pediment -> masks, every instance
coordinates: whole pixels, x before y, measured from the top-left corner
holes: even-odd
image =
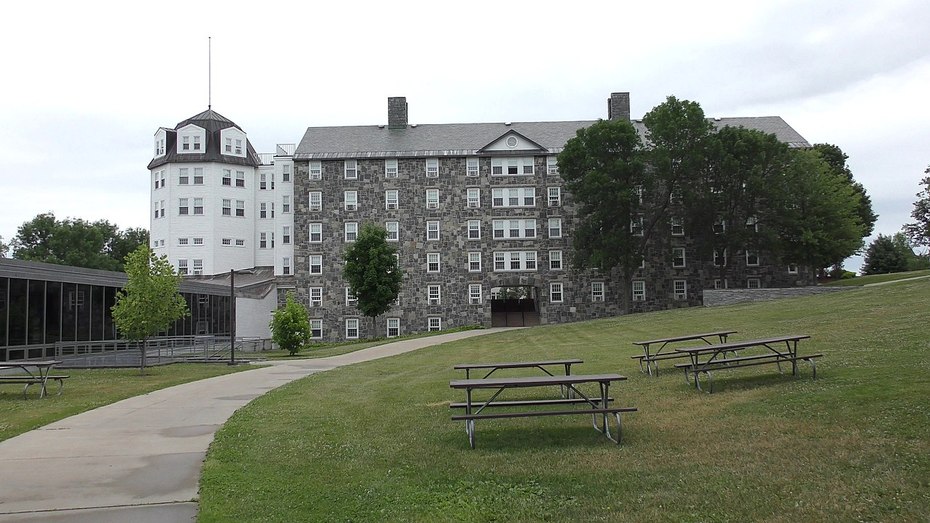
[[[507,152],[538,152],[546,153],[548,149],[544,147],[514,130],[510,130],[477,151],[479,153],[489,153],[494,152],[498,153]]]

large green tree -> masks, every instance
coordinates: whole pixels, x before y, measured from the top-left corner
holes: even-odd
[[[181,278],[165,256],[158,257],[147,244],[139,247],[127,256],[125,264],[127,283],[116,295],[116,301],[111,310],[114,322],[118,330],[125,338],[142,344],[140,364],[140,371],[145,374],[147,346],[149,338],[167,330],[173,322],[189,314],[186,302],[179,292]]]
[[[388,311],[396,300],[399,293],[403,277],[397,261],[395,249],[386,242],[387,234],[385,229],[371,223],[364,223],[354,243],[345,250],[344,257],[345,263],[344,276],[357,300],[357,308],[366,316],[373,320],[378,316]]]
[[[114,225],[105,220],[99,220],[95,222],[72,218],[58,220],[52,212],[38,215],[20,226],[17,235],[11,242],[13,249],[13,257],[19,259],[97,269],[119,271],[123,270],[123,261],[128,253],[149,242],[148,232],[143,229],[131,229],[121,231]]]
[[[281,349],[287,350],[289,354],[293,356],[299,352],[301,348],[311,340],[312,333],[307,311],[305,307],[294,299],[293,294],[289,292],[286,296],[286,304],[274,311],[270,324],[272,339]]]
[[[920,184],[924,188],[916,195],[918,199],[915,201],[911,216],[915,221],[904,225],[904,231],[911,243],[918,246],[930,247],[930,176],[926,176],[921,180]],[[923,173],[930,175],[930,166]]]
[[[876,239],[871,242],[866,251],[862,271],[863,275],[903,272],[908,271],[908,261],[906,253],[897,245],[892,237],[880,234]]]

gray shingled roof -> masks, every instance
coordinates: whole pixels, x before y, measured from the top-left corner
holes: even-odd
[[[245,157],[226,155],[222,153],[221,131],[232,126],[242,131],[240,127],[230,120],[212,109],[208,109],[177,124],[174,129],[166,129],[166,155],[151,160],[147,168],[150,170],[168,163],[215,162],[256,167],[261,164],[260,160],[250,141],[247,140]],[[179,155],[176,150],[177,136],[177,130],[189,124],[194,124],[206,130],[206,140],[203,153],[186,153]]]
[[[458,156],[473,155],[480,149],[512,130],[547,148],[550,154],[559,153],[569,139],[575,136],[578,129],[592,125],[596,121],[566,121],[562,122],[516,122],[510,123],[434,124],[411,125],[404,129],[390,129],[386,126],[309,127],[298,145],[294,156],[296,160],[380,157]],[[782,141],[794,147],[810,147],[809,143],[780,117],[766,117],[723,118],[711,120],[717,126],[740,126],[774,134]],[[646,127],[639,121],[633,121],[642,135]]]

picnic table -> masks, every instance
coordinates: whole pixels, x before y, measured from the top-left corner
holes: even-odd
[[[466,431],[471,449],[475,449],[475,423],[479,420],[526,417],[570,415],[591,415],[594,428],[601,432],[609,439],[619,444],[621,440],[622,429],[620,413],[625,412],[634,412],[637,408],[629,407],[610,407],[609,386],[613,383],[625,380],[625,377],[617,374],[598,374],[594,375],[557,375],[522,377],[469,379],[453,380],[449,383],[451,388],[465,391],[466,401],[458,406],[465,409],[465,414],[451,416],[453,421],[465,421]],[[517,400],[513,401],[497,401],[498,397],[505,391],[512,389],[545,388],[554,386],[565,387],[572,393],[570,398]],[[497,407],[512,407],[547,406],[569,404],[581,405],[585,408],[569,410],[557,410],[545,409],[484,413],[485,409]],[[473,393],[479,390],[493,391],[489,399],[476,401]],[[598,394],[586,394],[579,387],[586,384],[597,384]],[[617,429],[616,439],[611,433],[608,420],[611,414],[615,417]],[[600,428],[597,424],[599,415],[602,422]]]
[[[721,344],[726,342],[729,335],[738,332],[734,330],[722,330],[711,332],[685,335],[633,342],[633,344],[641,347],[644,353],[643,355],[631,356],[639,361],[642,372],[651,376],[658,375],[658,360],[675,359],[687,357],[688,355],[674,352],[662,352],[669,344],[690,341],[701,340],[709,345],[713,344],[712,339],[717,338]],[[652,346],[659,345],[657,349],[653,351]]]
[[[823,354],[798,355],[798,341],[809,339],[810,335],[788,335],[781,336],[712,345],[676,348],[677,352],[689,357],[691,363],[679,363],[674,366],[684,370],[686,381],[691,382],[689,375],[693,377],[694,384],[697,390],[702,390],[699,376],[703,373],[710,383],[709,392],[713,391],[712,371],[730,369],[765,364],[775,364],[782,374],[782,364],[791,364],[792,375],[798,376],[797,363],[800,359],[806,361],[812,366],[814,379],[816,379],[816,358],[822,357]],[[763,348],[768,349],[764,353],[740,357],[739,352],[750,348]],[[727,353],[733,353],[733,357],[727,357]]]
[[[466,375],[466,379],[471,379],[470,370],[488,370],[484,377],[487,378],[497,370],[506,369],[531,368],[538,368],[551,377],[554,374],[545,367],[564,367],[565,375],[571,375],[571,366],[575,364],[581,364],[584,360],[576,359],[565,359],[534,361],[518,362],[488,363],[474,363],[458,364],[453,367],[456,370],[465,370]]]
[[[62,362],[58,360],[24,360],[22,361],[10,361],[0,363],[0,384],[24,384],[23,395],[26,399],[29,386],[36,384],[40,386],[39,398],[44,397],[47,393],[47,384],[50,379],[59,383],[58,394],[60,396],[63,386],[63,380],[70,376],[64,375],[51,375],[50,373],[53,367]],[[20,371],[15,374],[10,374],[5,371]]]

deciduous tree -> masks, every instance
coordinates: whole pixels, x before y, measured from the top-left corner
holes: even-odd
[[[179,292],[181,278],[165,256],[158,257],[147,244],[139,247],[127,256],[125,264],[127,283],[116,295],[116,302],[111,310],[114,322],[119,332],[128,340],[142,342],[140,366],[140,370],[144,375],[146,364],[147,343],[149,338],[168,329],[172,323],[188,314],[187,304]]]
[[[915,221],[904,226],[904,231],[911,243],[918,246],[930,247],[930,176],[925,176],[920,183],[924,188],[916,195],[918,199],[915,201],[911,216]],[[924,171],[926,175],[930,175],[930,166]]]
[[[866,252],[862,271],[864,275],[877,274],[881,274],[907,271],[908,267],[906,254],[896,245],[892,237],[880,234],[868,247]]]
[[[0,258],[5,258],[7,255],[9,251],[9,246],[3,241],[3,237],[1,235],[0,238]]]
[[[373,320],[378,316],[388,311],[397,298],[403,278],[395,256],[395,250],[386,242],[387,234],[385,229],[367,222],[362,227],[354,243],[347,248],[344,254],[345,265],[344,276],[351,290],[357,298],[357,308],[366,316]]]
[[[285,305],[274,311],[270,325],[273,342],[293,356],[298,353],[303,346],[310,342],[312,333],[307,311],[305,307],[294,299],[292,293],[287,293]]]

